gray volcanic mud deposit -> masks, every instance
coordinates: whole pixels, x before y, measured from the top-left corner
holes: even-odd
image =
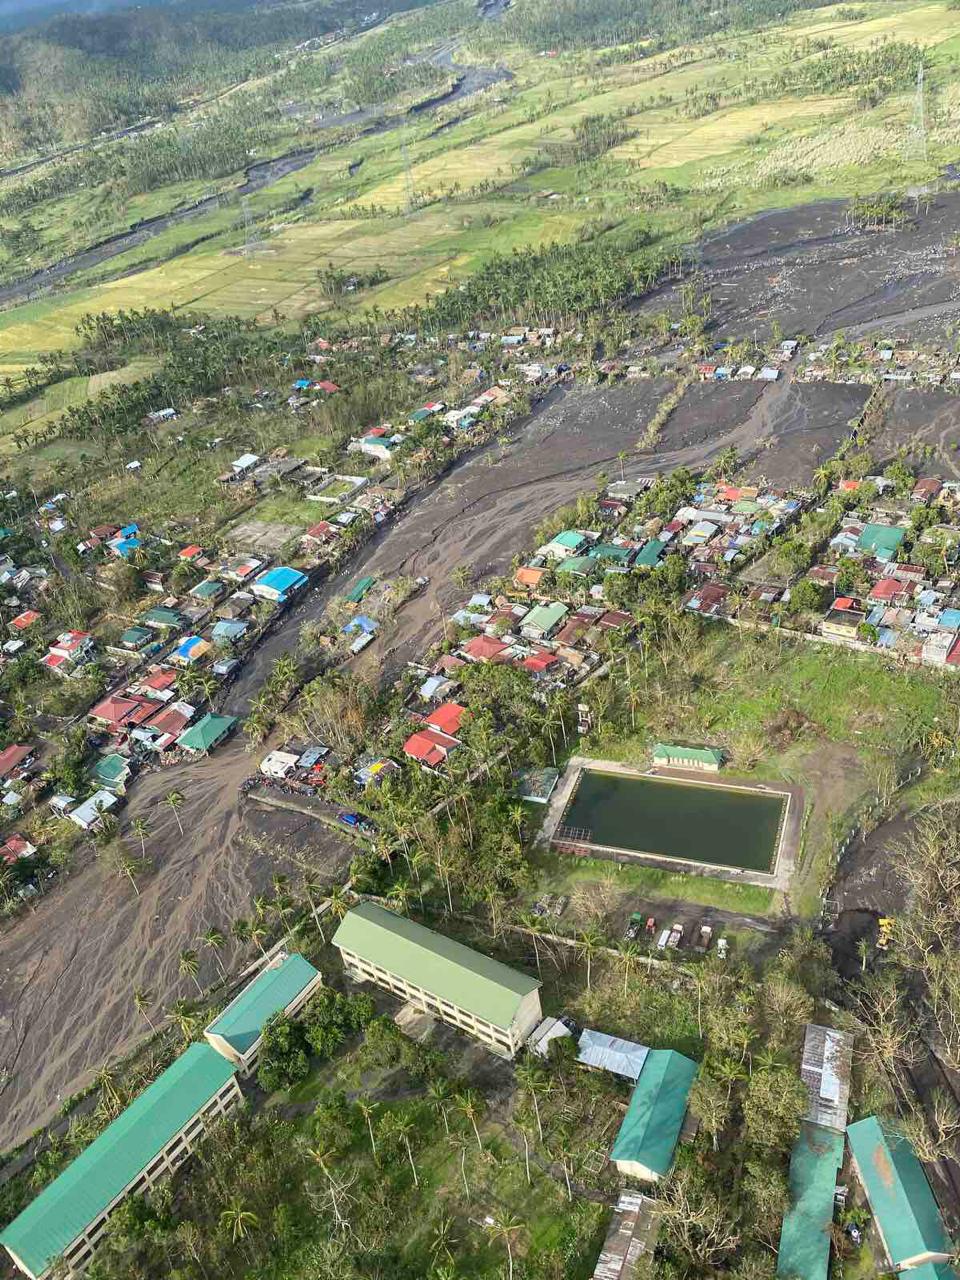
[[[880,232],[861,231],[849,225],[847,201],[829,201],[766,213],[710,234],[703,243],[700,259],[704,288],[711,294],[714,333],[738,337],[755,328],[760,337],[767,336],[775,318],[785,333],[828,334],[841,329],[849,334],[891,326],[941,332],[960,317],[960,260],[948,247],[960,227],[960,193],[952,192],[931,196],[929,206],[908,203],[907,222],[902,228]],[[673,286],[646,304],[655,309],[678,293]]]
[[[832,455],[841,441],[850,434],[851,424],[860,414],[870,394],[870,387],[857,385],[813,384],[792,383],[784,388],[781,396],[764,407],[758,426],[762,443],[753,465],[771,484],[790,485],[808,481],[821,462]]]
[[[343,871],[356,846],[302,815],[248,809],[241,818],[236,790],[253,765],[241,739],[235,738],[208,760],[161,769],[138,781],[125,817],[143,816],[151,825],[146,848],[156,870],[140,878],[138,897],[127,880],[111,876],[92,858],[0,936],[0,1147],[13,1146],[53,1115],[61,1101],[89,1082],[100,1066],[131,1051],[148,1027],[132,1001],[135,987],[148,988],[156,1000],[150,1015],[158,1025],[174,1000],[197,995],[193,985],[177,972],[180,950],[198,947],[201,934],[215,926],[228,938],[221,957],[229,973],[252,961],[255,952],[230,940],[230,925],[238,916],[249,917],[253,896],[270,891],[271,877],[278,872],[297,874],[287,856],[308,849],[311,863],[326,877]],[[200,980],[205,989],[217,980],[217,964],[210,950],[200,948]],[[182,793],[181,836],[174,813],[161,800],[174,789]]]
[[[763,394],[764,384],[754,381],[745,382],[695,383],[688,387],[680,403],[670,416],[661,434],[660,448],[666,450],[701,445],[732,430],[745,420]]]

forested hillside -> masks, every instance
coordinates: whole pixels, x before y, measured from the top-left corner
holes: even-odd
[[[309,0],[301,4],[219,0],[215,7],[200,0],[183,0],[179,3],[92,15],[64,14],[24,31],[0,38],[0,159],[67,145],[175,108],[179,102],[276,67],[277,52],[292,45],[337,31],[357,29],[373,16],[420,7],[431,0],[384,0],[375,9],[359,0]]]

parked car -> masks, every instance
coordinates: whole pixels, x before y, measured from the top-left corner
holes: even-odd
[[[679,947],[684,935],[684,929],[682,924],[675,922],[670,932],[667,944],[668,948],[675,949]]]
[[[633,912],[629,918],[623,935],[625,940],[632,941],[638,938],[644,926],[645,917],[639,912]]]
[[[656,918],[652,916],[647,918],[644,928],[644,931],[647,937],[652,940],[656,927]]]
[[[724,935],[717,940],[716,949],[717,956],[721,960],[726,960],[728,953],[728,940]]]
[[[338,820],[351,828],[362,832],[366,834],[372,833],[375,829],[374,824],[362,815],[357,813],[339,813]]]
[[[701,924],[699,931],[695,948],[698,952],[705,953],[708,949],[712,940],[713,930],[711,926],[706,924]]]
[[[559,918],[563,913],[569,902],[569,896],[565,895],[557,895],[552,905],[552,913],[555,918]]]
[[[657,941],[657,949],[662,951],[666,948],[671,936],[671,931],[669,928],[665,928],[661,933]]]

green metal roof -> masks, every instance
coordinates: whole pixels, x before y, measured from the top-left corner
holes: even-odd
[[[623,562],[629,559],[632,549],[609,543],[599,542],[590,547],[588,554],[593,559],[608,559]]]
[[[653,749],[653,756],[663,755],[673,759],[678,759],[698,763],[721,764],[723,759],[723,753],[720,749],[688,747],[671,744],[657,743]]]
[[[566,558],[559,564],[556,571],[560,573],[570,573],[584,575],[589,575],[597,571],[598,567],[596,560],[588,555],[574,555]]]
[[[885,1131],[876,1116],[871,1116],[847,1127],[847,1138],[871,1208],[895,1267],[902,1262],[927,1252],[951,1253],[953,1249],[924,1171],[911,1146],[903,1137]]]
[[[345,599],[349,602],[354,603],[360,603],[363,598],[375,583],[375,578],[371,576],[365,576],[358,580],[350,592],[346,595]]]
[[[143,622],[162,627],[180,627],[183,623],[183,616],[179,611],[161,606],[156,606],[146,611],[142,616]]]
[[[791,1205],[782,1223],[777,1266],[778,1274],[786,1280],[827,1280],[831,1244],[830,1229],[833,1219],[835,1186],[843,1158],[844,1138],[842,1133],[805,1121],[792,1150],[789,1177]]]
[[[552,544],[575,551],[580,547],[585,540],[584,535],[574,530],[564,530],[557,534],[551,541]]]
[[[869,523],[864,527],[857,544],[861,550],[881,552],[891,555],[896,552],[905,535],[906,531],[903,527]]]
[[[135,647],[139,647],[148,642],[153,638],[153,634],[149,628],[137,626],[133,626],[128,628],[121,634],[120,643],[126,646]]]
[[[190,591],[190,595],[200,599],[208,599],[217,598],[224,593],[225,589],[222,583],[214,579],[208,579],[199,583]]]
[[[522,999],[541,985],[538,981],[460,943],[370,902],[363,902],[344,917],[333,939],[334,945],[341,947],[505,1031],[509,1030]]]
[[[236,722],[236,717],[207,713],[194,725],[184,731],[178,739],[178,745],[188,750],[200,752],[208,751],[224,738]]]
[[[94,778],[103,783],[117,782],[129,774],[130,770],[129,761],[118,753],[110,753],[99,758],[94,765],[91,772]]]
[[[658,563],[666,544],[656,539],[652,539],[646,543],[637,556],[634,562],[635,567],[653,567]]]
[[[538,605],[523,618],[521,625],[522,630],[528,627],[537,628],[547,633],[557,626],[568,613],[567,605],[560,603]]]
[[[7,1247],[38,1276],[114,1201],[178,1132],[212,1099],[234,1074],[235,1068],[208,1045],[193,1044],[0,1233],[0,1242]]]
[[[651,1050],[647,1056],[610,1155],[613,1160],[636,1162],[660,1175],[666,1174],[669,1170],[686,1111],[689,1092],[698,1069],[695,1062],[672,1050]]]
[[[246,1053],[258,1040],[267,1021],[276,1014],[283,1011],[318,975],[318,971],[301,955],[293,954],[284,958],[280,964],[263,970],[258,977],[249,983],[206,1030],[221,1036],[241,1055]]]

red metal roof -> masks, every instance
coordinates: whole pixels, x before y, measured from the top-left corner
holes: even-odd
[[[508,651],[509,646],[494,637],[482,635],[473,638],[463,646],[462,652],[474,661],[493,661]]]
[[[0,751],[0,778],[5,778],[25,759],[31,754],[32,748],[26,745],[18,745],[14,744]]]
[[[441,705],[423,719],[423,724],[439,730],[444,734],[455,735],[459,730],[463,717],[467,713],[467,708],[455,702],[450,701]]]
[[[454,749],[460,745],[457,739],[432,728],[425,728],[413,733],[404,744],[403,751],[409,757],[431,767],[435,767],[443,763]]]

